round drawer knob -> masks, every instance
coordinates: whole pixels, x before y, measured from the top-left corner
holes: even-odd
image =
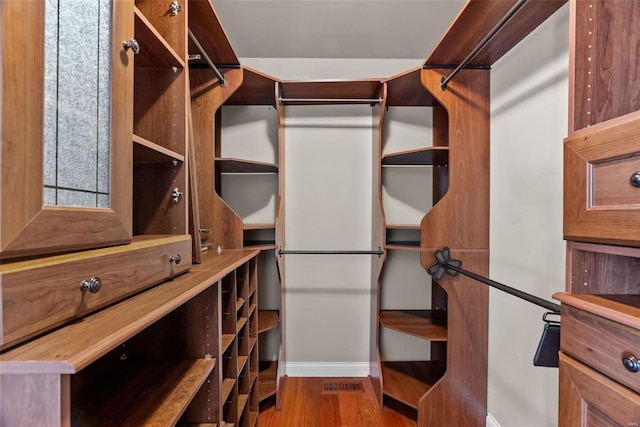
[[[181,263],[181,256],[180,254],[176,254],[176,255],[170,257],[169,260],[171,263],[175,263],[177,265]]]
[[[622,356],[622,363],[625,368],[629,371],[635,373],[640,371],[640,361],[633,355],[628,353],[624,353]]]
[[[81,289],[89,291],[91,293],[96,293],[100,290],[102,285],[101,280],[99,277],[94,277],[87,281],[88,280],[86,280],[81,283]]]
[[[131,38],[129,42],[123,41],[123,46],[125,50],[125,51],[131,49],[136,55],[140,53],[140,45],[138,41],[134,38]]]
[[[640,187],[640,171],[633,173],[630,178],[630,182],[632,186],[636,187]]]

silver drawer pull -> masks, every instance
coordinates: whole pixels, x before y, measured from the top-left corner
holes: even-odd
[[[138,41],[134,38],[131,38],[129,42],[123,41],[123,46],[125,50],[125,51],[131,49],[136,55],[140,53],[140,45]]]
[[[625,368],[630,372],[636,373],[640,371],[640,361],[633,355],[629,353],[623,353],[622,356],[622,363]]]
[[[81,286],[81,290],[86,290],[90,292],[91,293],[96,293],[100,290],[102,285],[101,280],[99,277],[94,277],[89,280],[82,281]]]
[[[630,180],[631,185],[635,187],[640,187],[640,171],[637,171],[631,175]]]
[[[181,263],[181,256],[180,254],[176,254],[176,255],[170,257],[169,260],[171,263],[175,263],[177,265]]]

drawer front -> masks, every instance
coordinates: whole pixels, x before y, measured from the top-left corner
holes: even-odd
[[[191,265],[191,241],[189,236],[173,236],[164,238],[148,239],[128,245],[22,263],[15,266],[3,266],[3,272],[0,278],[2,297],[2,331],[0,348],[5,348],[37,334],[124,298],[134,293],[188,270]],[[82,287],[82,282],[88,282],[95,277],[99,278],[102,286],[95,292]],[[176,262],[176,255],[180,255],[180,263]]]
[[[595,208],[609,208],[640,207],[640,153],[627,158],[606,161],[592,165],[591,176],[591,191],[592,195],[591,206]],[[632,184],[637,182],[638,187]]]
[[[640,426],[640,395],[634,392],[591,369],[585,365],[561,353],[560,358],[560,384],[559,427],[603,427]]]
[[[573,307],[563,303],[562,315],[561,350],[581,361],[614,380],[629,387],[637,392],[640,392],[640,372],[630,372],[623,364],[623,357],[630,355],[640,359],[640,331]]]

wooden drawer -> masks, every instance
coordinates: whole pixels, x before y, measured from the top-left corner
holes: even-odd
[[[565,139],[564,153],[564,234],[566,239],[573,240],[640,246],[640,188],[632,186],[631,176],[640,171],[640,112],[634,112],[618,118],[583,129],[570,138]]]
[[[640,425],[640,396],[632,391],[611,380],[570,357],[560,352],[560,382],[559,427],[601,427],[636,426]]]
[[[2,308],[0,320],[0,350],[66,322],[112,303],[150,286],[188,270],[191,266],[191,238],[187,235],[151,238],[147,237],[135,240],[132,244],[40,259],[5,264],[0,266],[0,290],[2,298]],[[101,288],[94,293],[80,287],[83,281],[87,281],[98,276],[101,281]],[[181,258],[180,264],[169,259],[179,254]]]
[[[640,330],[635,329],[576,308],[563,303],[562,313],[561,350],[590,366],[616,381],[640,393],[640,372],[636,373],[630,372],[623,366],[622,359],[624,354],[630,354],[636,357],[640,357]]]

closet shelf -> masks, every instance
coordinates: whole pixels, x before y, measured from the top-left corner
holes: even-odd
[[[189,27],[200,43],[209,57],[218,68],[227,68],[232,67],[239,68],[240,63],[230,43],[226,33],[218,17],[210,0],[188,0],[189,17],[197,17],[197,19],[189,19]],[[190,40],[189,47],[189,53],[199,53]],[[191,63],[206,65],[205,60],[199,60]]]
[[[182,361],[170,360],[159,362],[144,361],[134,363],[120,368],[118,377],[111,376],[100,383],[100,387],[92,387],[91,398],[84,402],[76,405],[73,415],[74,424],[83,425],[91,425],[98,419],[102,425],[169,425],[175,424],[212,371],[216,363],[216,359],[191,359]]]
[[[279,315],[278,311],[272,310],[258,310],[258,332],[259,334],[275,328],[277,327],[279,320]]]
[[[392,250],[417,251],[421,251],[422,249],[420,246],[420,241],[387,241],[383,249]]]
[[[238,377],[242,371],[247,363],[248,359],[248,356],[238,356],[237,363],[237,371]]]
[[[427,147],[394,153],[384,155],[381,162],[382,166],[420,166],[443,165],[447,165],[449,148],[447,147]]]
[[[259,366],[258,389],[258,397],[259,401],[263,401],[276,393],[276,382],[278,367],[278,361],[260,361]]]
[[[273,250],[277,249],[277,245],[276,245],[274,240],[244,240],[243,244],[245,248],[250,249],[265,251],[266,250]]]
[[[421,83],[421,71],[422,67],[417,67],[407,71],[391,77],[387,81],[387,97],[386,106],[432,106],[436,103],[433,97]]]
[[[133,134],[133,159],[134,163],[163,163],[175,161],[184,162],[184,156],[150,141],[138,135]]]
[[[232,334],[222,334],[221,341],[221,352],[226,352],[226,351],[234,340],[236,335]]]
[[[507,1],[489,2],[481,0],[469,0],[465,6],[439,43],[429,56],[424,65],[429,68],[439,68],[445,66],[458,66],[474,48],[498,23],[513,5],[515,1]],[[475,57],[468,65],[490,67],[507,52],[568,1],[566,0],[548,0],[544,1],[530,1],[505,25]]]
[[[445,371],[445,365],[443,362],[427,361],[404,361],[400,362],[390,361],[382,362],[383,387],[384,387],[383,393],[396,400],[417,410],[420,398],[441,378]]]
[[[140,46],[140,53],[135,56],[136,67],[145,68],[168,68],[173,67],[185,69],[185,64],[183,60],[155,28],[151,23],[138,8],[134,6],[135,24],[135,37]]]
[[[446,325],[446,312],[439,310],[380,310],[380,323],[384,327],[427,340],[434,341],[446,341],[448,336]]]
[[[239,394],[238,397],[238,411],[237,413],[238,419],[242,416],[248,400],[249,396],[248,394]]]
[[[234,158],[214,158],[220,173],[233,173],[240,174],[244,173],[263,174],[267,174],[278,173],[278,167],[274,164]]]
[[[236,329],[237,327],[237,332],[241,332],[240,331],[244,326],[247,322],[247,318],[246,317],[242,317],[237,320],[237,324]]]
[[[228,401],[227,400],[236,382],[236,380],[232,378],[224,378],[222,382],[221,393],[221,398],[222,402]]]
[[[249,353],[251,353],[254,349],[257,342],[257,339],[255,338],[250,338],[249,341]],[[253,370],[253,365],[252,368]]]
[[[275,229],[275,223],[244,223],[243,225],[243,229],[246,230],[270,229]]]
[[[252,427],[256,426],[257,425],[258,417],[259,416],[257,411],[251,411],[250,414],[250,419],[249,426]]]
[[[276,106],[275,93],[275,85],[278,80],[275,78],[243,65],[243,77],[242,84],[225,103],[225,105],[269,105]]]
[[[381,81],[377,79],[363,79],[359,80],[353,80],[291,81],[284,81],[280,82],[280,97],[287,99],[327,99],[326,104],[335,104],[330,100],[341,99],[350,99],[354,100],[367,99],[373,99],[378,97],[381,89]],[[322,102],[313,102],[297,101],[294,105],[322,105]]]
[[[420,224],[385,224],[385,228],[388,230],[393,229],[399,229],[416,230],[420,230]]]

